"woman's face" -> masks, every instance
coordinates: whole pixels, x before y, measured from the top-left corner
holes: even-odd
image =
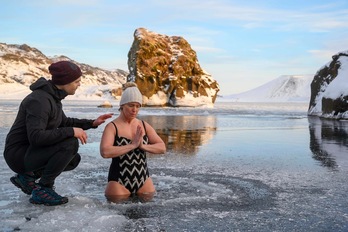
[[[141,107],[141,105],[139,103],[135,102],[129,102],[131,103],[127,103],[123,105],[123,112],[127,118],[135,118],[137,115]]]

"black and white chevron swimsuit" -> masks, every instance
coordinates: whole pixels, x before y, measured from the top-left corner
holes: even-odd
[[[149,172],[147,167],[146,152],[138,148],[136,148],[123,155],[113,158],[109,170],[108,181],[116,181],[127,188],[131,193],[135,193],[142,187],[145,182],[149,177]],[[118,136],[118,132],[116,124],[112,122],[115,127],[116,131],[114,146],[123,146],[131,143],[131,140],[127,138]],[[144,127],[145,133],[143,137],[143,144],[148,144],[148,139],[144,122],[142,121]]]

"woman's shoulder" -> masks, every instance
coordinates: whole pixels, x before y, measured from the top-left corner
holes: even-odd
[[[123,128],[124,127],[128,124],[129,126],[129,124],[124,122],[121,118],[117,117],[119,118],[116,118],[108,123],[108,124],[112,124],[117,127]],[[131,125],[143,125],[143,123],[146,123],[147,126],[148,124],[144,121],[137,118],[135,118],[131,123]]]
[[[140,121],[140,122],[142,126],[144,126],[147,132],[150,130],[150,131],[155,129],[153,127],[150,123],[149,123],[143,120]]]
[[[105,129],[108,128],[117,128],[117,124],[115,120],[111,120],[113,121],[108,122],[105,127]]]

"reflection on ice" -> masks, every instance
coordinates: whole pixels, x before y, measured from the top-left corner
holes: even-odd
[[[168,151],[176,152],[183,154],[196,154],[199,147],[205,144],[212,139],[217,128],[216,117],[214,116],[191,116],[187,115],[178,117],[179,116],[154,116],[148,115],[146,116],[140,116],[140,118],[150,123],[154,128],[165,143]]]
[[[316,116],[307,117],[309,121],[310,137],[310,148],[313,153],[313,158],[321,162],[322,165],[332,170],[338,170],[338,167],[341,166],[348,167],[348,161],[347,163],[348,153],[348,121],[341,121],[326,119],[322,119]]]

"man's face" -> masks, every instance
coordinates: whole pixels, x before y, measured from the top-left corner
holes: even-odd
[[[81,84],[81,77],[72,82],[68,84],[62,86],[62,89],[67,92],[68,95],[74,95],[77,89]]]

